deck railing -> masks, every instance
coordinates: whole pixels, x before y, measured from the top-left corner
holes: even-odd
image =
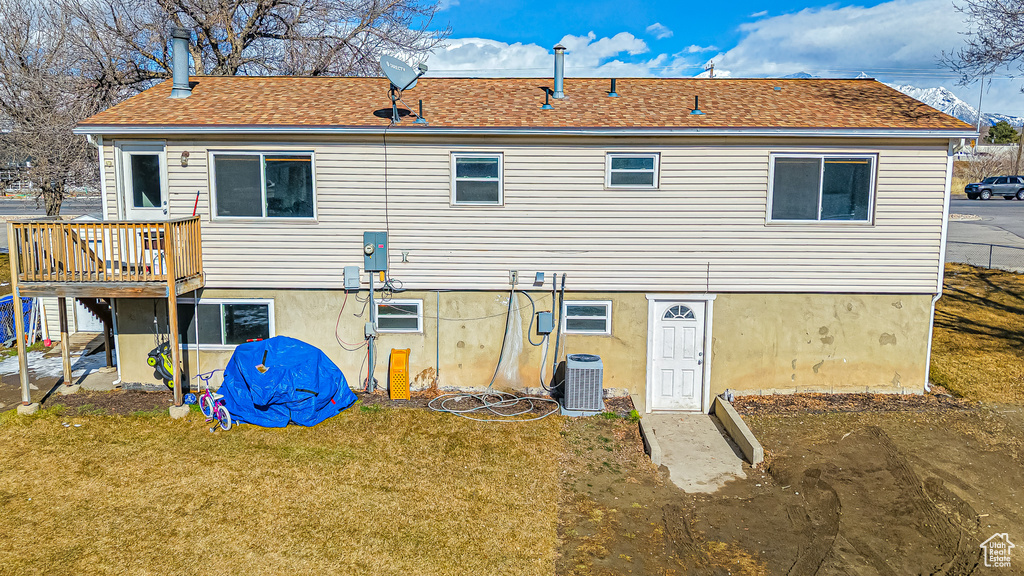
[[[203,274],[199,217],[164,221],[105,221],[101,222],[63,221],[44,219],[11,223],[13,230],[10,249],[11,258],[17,259],[18,282],[82,283],[95,282],[167,282],[172,274],[175,281],[195,277]]]

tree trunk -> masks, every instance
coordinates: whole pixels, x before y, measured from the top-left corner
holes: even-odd
[[[64,188],[62,184],[46,184],[41,187],[41,194],[45,209],[46,215],[53,217],[58,216],[60,211],[64,194]]]

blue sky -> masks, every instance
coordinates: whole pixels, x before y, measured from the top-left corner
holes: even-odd
[[[715,61],[716,75],[739,77],[782,76],[802,72],[824,77],[853,77],[861,73],[886,81],[926,88],[944,86],[976,107],[980,85],[956,86],[957,78],[937,64],[939,55],[961,46],[965,24],[950,0],[892,0],[885,2],[836,3],[778,2],[706,2],[602,0],[575,2],[553,0],[444,0],[434,24],[452,27],[448,44],[427,59],[432,74],[450,76],[548,76],[551,72],[551,47],[560,42],[567,46],[567,76],[693,76],[700,73],[708,61]],[[1024,115],[1024,96],[1020,92],[1021,80],[1001,76],[986,86],[985,111]]]

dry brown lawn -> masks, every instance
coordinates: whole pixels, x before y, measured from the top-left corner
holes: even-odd
[[[971,400],[1011,403],[1024,403],[1024,291],[1024,276],[996,270],[989,270],[961,264],[947,264],[943,296],[937,304],[930,379],[958,395]]]
[[[163,413],[129,416],[70,415],[53,409],[35,417],[0,416],[0,574],[262,574],[549,575],[555,568],[560,417],[519,424],[485,424],[420,410],[356,407],[314,428],[265,429],[245,426],[212,435],[197,412],[189,419],[174,422]]]

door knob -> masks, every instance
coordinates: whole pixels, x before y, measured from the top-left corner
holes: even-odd
[[[697,365],[702,365],[702,360],[698,360],[697,363]]]

